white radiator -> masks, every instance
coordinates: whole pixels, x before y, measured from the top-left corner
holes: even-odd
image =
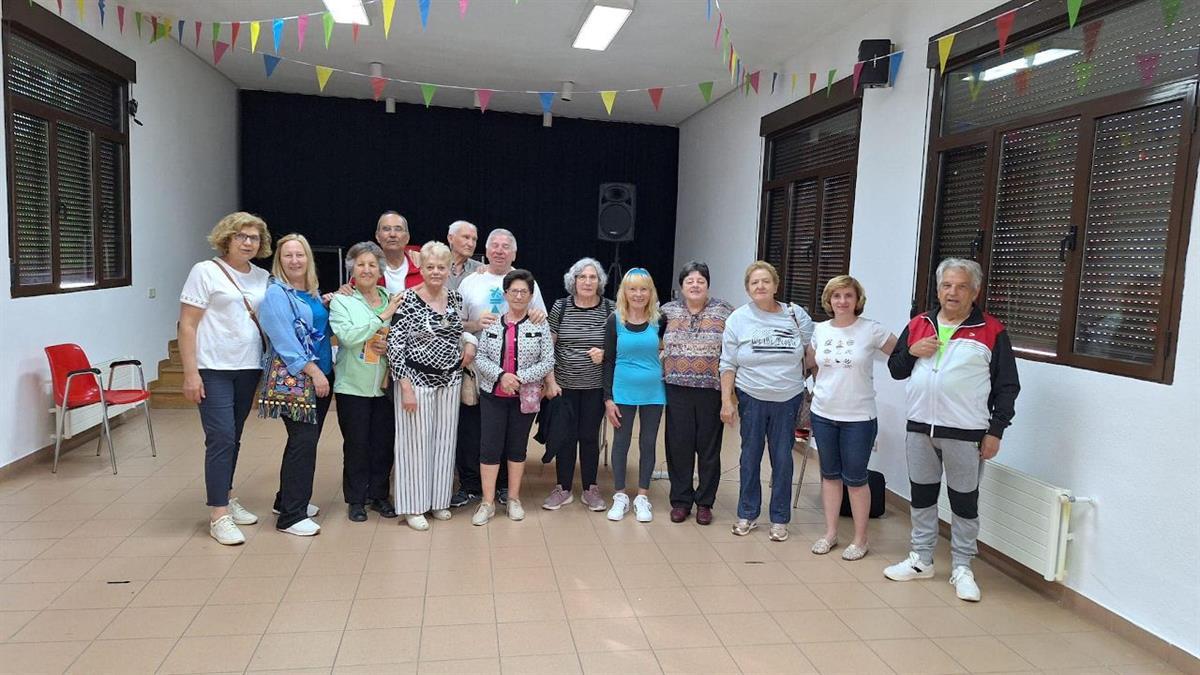
[[[1034,570],[1050,581],[1061,581],[1065,576],[1066,556],[1072,497],[1070,490],[1054,486],[1007,466],[988,460],[985,465],[980,486],[979,509],[980,527],[979,540],[1016,561]],[[950,522],[952,514],[944,483],[938,505],[940,519]]]
[[[101,423],[101,408],[100,403],[66,411],[65,415],[63,439],[68,439]],[[111,387],[107,386],[110,375],[110,364],[114,361],[126,360],[133,357],[118,357],[107,361],[91,364],[101,371],[101,382],[103,387],[115,389],[140,389],[141,385],[136,366],[123,366],[116,370]],[[134,407],[134,405],[110,405],[108,409],[110,419]],[[57,415],[57,409],[53,394],[52,383],[46,382],[47,397],[51,404],[51,415]],[[57,419],[53,419],[53,430],[57,430]],[[72,382],[77,382],[84,376],[78,376]],[[53,434],[52,430],[51,440],[55,440]]]

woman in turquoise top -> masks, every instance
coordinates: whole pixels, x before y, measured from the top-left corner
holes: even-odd
[[[624,493],[627,459],[635,414],[640,419],[638,496],[632,502],[638,522],[650,522],[653,516],[649,495],[650,481],[655,463],[655,449],[659,424],[666,398],[660,354],[663,329],[656,290],[652,278],[644,268],[633,268],[624,276],[618,289],[615,312],[605,323],[604,358],[604,382],[606,417],[615,430],[612,449],[612,465],[614,477],[614,499],[607,515],[609,520],[618,521],[630,510],[629,496]]]
[[[329,379],[332,374],[331,338],[328,312],[320,299],[313,256],[307,240],[300,234],[288,234],[278,241],[272,270],[273,274],[258,312],[260,324],[270,340],[271,350],[264,358],[268,369],[278,355],[290,375],[306,374],[312,380],[317,398],[315,410],[269,407],[260,400],[260,416],[282,417],[288,435],[281,462],[280,483],[273,510],[278,515],[276,526],[281,531],[300,536],[316,535],[321,527],[311,519],[319,510],[311,502],[317,445],[331,400]]]
[[[402,291],[390,296],[379,284],[384,263],[384,253],[374,242],[362,242],[351,247],[346,258],[347,269],[355,282],[354,290],[348,295],[334,294],[330,307],[330,324],[340,343],[334,369],[336,380],[333,388],[338,404],[338,421],[343,437],[343,497],[349,506],[348,517],[353,522],[367,521],[367,505],[385,518],[397,517],[390,496],[390,476],[394,455],[395,420],[393,403],[385,394],[387,372],[386,345],[387,329],[403,297]]]

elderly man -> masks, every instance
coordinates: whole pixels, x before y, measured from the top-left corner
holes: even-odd
[[[482,267],[482,263],[472,258],[477,244],[477,229],[475,225],[465,220],[458,220],[451,224],[448,231],[447,240],[452,253],[452,260],[449,276],[446,283],[450,289],[457,290],[465,277],[476,272]]]
[[[509,230],[497,228],[489,233],[485,247],[488,263],[485,268],[462,279],[457,289],[464,298],[465,330],[478,335],[484,328],[496,322],[507,309],[502,286],[503,278],[513,267],[517,252],[517,241]],[[456,461],[459,478],[459,490],[452,496],[451,507],[459,507],[480,499],[482,488],[479,465],[480,438],[480,419],[478,406],[461,406],[458,427]],[[540,290],[535,282],[529,313],[530,320],[537,324],[546,320],[546,309]],[[507,485],[506,462],[502,461],[497,485]],[[501,504],[506,503],[507,489],[499,489],[498,500]],[[456,246],[454,256],[460,255]]]
[[[385,253],[386,262],[384,271],[385,285],[389,293],[395,294],[407,288],[419,285],[423,282],[420,269],[419,254],[420,246],[409,246],[410,234],[407,220],[396,211],[385,211],[378,220],[375,238]]]
[[[997,455],[1004,430],[1011,422],[1020,387],[1011,342],[1002,322],[973,306],[982,285],[982,268],[972,260],[949,258],[941,262],[936,271],[937,291],[940,308],[913,318],[901,334],[887,364],[894,379],[907,379],[908,416],[906,450],[911,489],[911,551],[907,559],[886,568],[883,575],[896,582],[934,577],[934,550],[938,534],[937,504],[944,471],[952,513],[950,581],[959,599],[979,602],[981,595],[969,565],[977,552],[979,483],[984,461]]]

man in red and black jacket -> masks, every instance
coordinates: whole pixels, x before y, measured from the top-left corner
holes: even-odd
[[[894,380],[907,379],[908,414],[906,448],[911,490],[912,544],[908,558],[883,570],[886,577],[898,581],[932,577],[934,550],[938,533],[937,503],[944,471],[953,517],[951,532],[952,571],[950,579],[960,600],[978,601],[981,595],[969,566],[977,551],[979,481],[984,461],[997,455],[1004,430],[1011,423],[1020,386],[1011,342],[1002,322],[973,306],[982,285],[982,270],[975,261],[950,258],[939,263],[936,274],[939,309],[914,317],[902,332],[887,363]]]

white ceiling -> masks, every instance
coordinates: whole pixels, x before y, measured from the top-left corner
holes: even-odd
[[[554,115],[607,120],[598,91],[666,87],[658,113],[644,91],[618,93],[611,120],[676,125],[705,106],[696,83],[714,80],[713,101],[732,87],[720,50],[713,47],[718,15],[706,20],[706,0],[641,0],[607,52],[572,49],[571,42],[589,1],[581,0],[473,0],[464,19],[459,17],[458,0],[432,0],[427,29],[422,32],[417,0],[397,0],[389,38],[384,39],[381,4],[367,2],[371,26],[363,26],[356,45],[349,25],[336,24],[329,50],[324,47],[320,17],[311,17],[303,51],[297,51],[296,21],[286,21],[280,63],[270,79],[265,76],[262,55],[249,53],[249,26],[242,26],[237,47],[225,55],[217,68],[241,88],[307,94],[319,94],[314,68],[287,59],[366,74],[372,61],[382,62],[384,77],[495,90],[488,110],[541,113],[537,95],[499,91],[558,91],[563,80],[575,81],[574,101],[554,100]],[[753,68],[782,62],[802,44],[866,14],[872,3],[850,0],[726,0],[720,3],[736,46]],[[257,51],[272,53],[271,18],[324,10],[321,0],[125,0],[131,24],[133,9],[187,20],[182,45],[212,63],[210,21],[263,21]],[[373,94],[368,78],[335,72],[322,95],[370,99]],[[441,88],[434,96],[434,106],[472,107],[473,91]],[[421,91],[417,85],[390,82],[383,94],[407,103],[423,103]],[[193,20],[204,20],[199,49],[195,50]],[[108,0],[110,14],[116,2]],[[222,34],[228,42],[229,27]]]

